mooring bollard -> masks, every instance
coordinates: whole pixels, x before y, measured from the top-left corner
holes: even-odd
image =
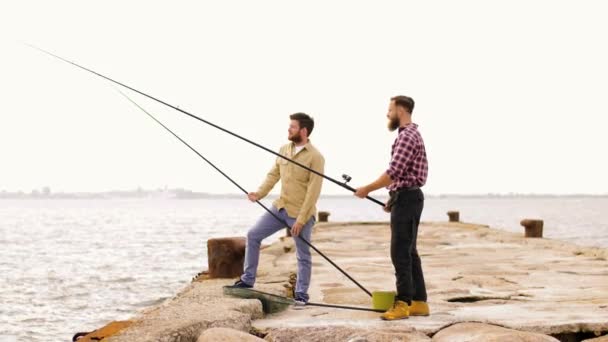
[[[447,214],[449,218],[449,222],[459,222],[459,211],[448,211]]]
[[[520,223],[521,225],[525,227],[525,237],[528,238],[542,238],[543,236],[543,220],[535,219],[523,219]]]
[[[225,238],[216,238],[207,240],[208,258],[208,274],[209,278],[233,278],[241,275],[243,271],[244,257],[245,253],[246,241],[246,237],[229,237]]]
[[[319,211],[318,214],[319,222],[328,222],[328,218],[330,214],[329,212],[323,211]],[[290,230],[288,229],[286,229],[286,235],[287,237],[291,237],[292,236]]]
[[[330,212],[322,211],[321,210],[318,214],[319,218],[319,222],[328,222],[328,217],[330,216]]]

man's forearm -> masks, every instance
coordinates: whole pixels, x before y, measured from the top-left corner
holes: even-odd
[[[389,186],[393,182],[389,175],[385,172],[377,179],[377,180],[365,186],[365,188],[368,192],[372,192],[379,189]]]

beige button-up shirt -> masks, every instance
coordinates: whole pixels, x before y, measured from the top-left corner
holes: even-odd
[[[280,197],[272,204],[279,209],[284,208],[287,212],[288,216],[296,218],[296,221],[301,224],[305,224],[311,217],[316,216],[316,203],[319,197],[321,190],[323,178],[291,162],[277,156],[274,164],[268,173],[266,179],[257,191],[260,198],[265,197],[279,180],[281,180],[281,190]],[[292,142],[281,147],[279,153],[320,173],[324,173],[324,156],[309,142],[298,153],[294,155],[296,145]]]

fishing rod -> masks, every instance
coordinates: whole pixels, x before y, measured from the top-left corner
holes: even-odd
[[[351,310],[376,312],[381,313],[387,312],[384,310],[369,308],[351,306],[339,305],[320,303],[312,302],[308,302],[307,301],[306,306],[314,306],[332,308]]]
[[[242,136],[193,114],[186,111],[145,93],[90,69],[40,48],[29,44],[25,44],[31,47],[53,57],[100,77],[128,89],[155,101],[171,108],[224,132],[251,144],[287,161],[294,163],[294,164],[326,179],[352,192],[356,192],[356,189],[346,184],[353,178],[347,175],[342,175],[344,182],[341,182],[333,178],[323,174],[296,161],[289,158],[268,148]],[[370,196],[366,196],[367,199],[384,207],[386,204]]]
[[[117,91],[121,94],[128,100],[151,118],[184,144],[191,150],[194,152],[212,167],[226,178],[243,192],[248,195],[248,191],[246,190],[229,176],[181,138],[138,104],[118,89]],[[355,284],[362,290],[368,294],[371,298],[372,294],[369,291],[353,278],[345,271],[336,264],[328,257],[307,240],[298,235],[297,237],[314,250]],[[291,232],[291,228],[286,221],[279,217],[258,200],[254,201],[258,204],[280,222]]]
[[[224,294],[235,296],[241,298],[254,298],[260,300],[262,303],[263,307],[271,306],[274,303],[283,304],[288,303],[291,305],[299,306],[293,298],[278,295],[258,290],[248,289],[241,289],[246,293],[227,293],[226,291],[227,285],[224,288]],[[316,306],[321,307],[342,309],[364,311],[384,313],[386,310],[344,305],[320,303],[314,302],[308,302],[303,306]],[[253,296],[249,295],[253,293]]]

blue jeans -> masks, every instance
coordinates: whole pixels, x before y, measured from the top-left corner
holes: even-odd
[[[244,265],[244,272],[240,280],[250,285],[254,285],[259,261],[260,247],[262,240],[275,233],[280,230],[285,228],[284,224],[269,213],[267,211],[248,232]],[[308,300],[308,289],[310,284],[312,260],[309,246],[298,237],[294,237],[296,246],[297,268],[296,296],[300,296]],[[288,216],[285,209],[278,210],[274,205],[270,209],[276,216],[288,223],[291,228],[297,219]],[[312,228],[315,222],[315,218],[313,215],[304,226],[299,235],[309,242],[312,234]]]

